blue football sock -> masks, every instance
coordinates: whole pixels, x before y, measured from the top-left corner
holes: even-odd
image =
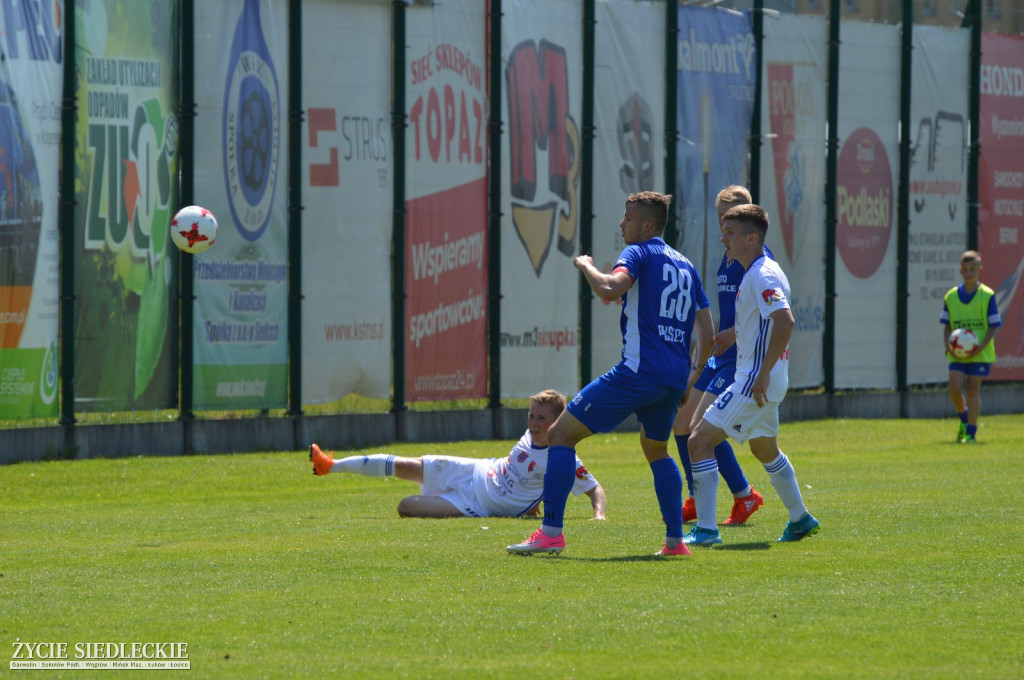
[[[689,433],[684,435],[675,435],[675,439],[677,444],[680,460],[682,464],[685,476],[688,495],[693,497],[693,484],[692,469],[689,457],[688,446]]]
[[[961,421],[962,422],[966,424],[968,421],[968,410],[965,408],[963,412],[958,414]]]
[[[975,437],[977,429],[977,425],[967,425],[966,430],[966,435],[969,437]]]
[[[666,537],[679,538],[683,537],[682,506],[682,478],[674,459],[669,456],[649,463],[653,474],[655,491],[666,526]]]
[[[726,439],[715,447],[714,452],[720,473],[734,495],[744,491],[750,486],[738,462],[733,449]]]
[[[567,500],[574,483],[576,454],[574,449],[566,446],[550,446],[548,453],[547,466],[544,477],[544,515],[542,526],[554,529],[561,529],[563,525],[564,512]]]

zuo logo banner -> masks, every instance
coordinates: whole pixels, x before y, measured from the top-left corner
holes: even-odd
[[[534,41],[526,40],[511,50],[506,71],[509,115],[511,194],[513,224],[538,277],[549,252],[553,234],[557,232],[558,250],[568,257],[575,252],[580,160],[580,136],[577,124],[570,116],[567,61],[564,48],[542,39],[538,47]],[[546,167],[542,167],[541,152],[546,152]]]

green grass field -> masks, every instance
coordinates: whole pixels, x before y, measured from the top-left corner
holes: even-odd
[[[15,677],[32,672],[8,669],[15,642],[66,642],[72,655],[78,642],[187,642],[191,677],[496,678],[1018,678],[1024,676],[1024,523],[1019,493],[1024,479],[1024,415],[983,417],[978,446],[953,445],[954,420],[827,421],[784,424],[780,442],[795,466],[807,505],[822,522],[822,532],[796,544],[775,544],[787,517],[762,468],[744,451],[740,462],[767,502],[745,527],[722,527],[724,545],[682,558],[654,558],[664,535],[649,473],[633,433],[592,437],[578,451],[608,492],[608,521],[594,522],[587,497],[570,498],[566,525],[567,549],[561,556],[512,557],[503,550],[538,527],[537,519],[402,520],[394,506],[417,486],[397,479],[311,475],[305,452],[50,462],[0,466],[0,637],[9,652],[0,661],[0,677]],[[505,456],[511,442],[469,442],[447,445],[395,445],[385,449],[401,456],[440,452],[474,457]],[[723,482],[719,494],[720,521],[732,502]],[[80,671],[49,671],[43,677],[69,677]]]

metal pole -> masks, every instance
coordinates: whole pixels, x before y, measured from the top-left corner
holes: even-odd
[[[488,127],[489,180],[488,249],[488,306],[489,408],[496,409],[501,407],[500,317],[501,305],[501,198],[502,82],[501,52],[502,40],[502,0],[490,0],[489,11],[489,89],[490,107]]]
[[[195,81],[194,34],[194,0],[183,0],[181,7],[181,29],[180,116],[181,140],[179,160],[180,166],[180,189],[182,206],[194,204],[195,128],[196,106],[194,86]],[[193,340],[194,300],[193,255],[178,251],[179,317],[179,420],[187,421],[193,419],[193,385],[194,349]]]
[[[405,246],[405,141],[406,119],[405,83],[406,41],[406,6],[404,0],[394,0],[393,5],[393,20],[394,32],[392,42],[392,124],[394,180],[393,187],[392,255],[391,264],[392,299],[392,412],[406,410],[405,399]]]
[[[583,0],[583,51],[581,165],[580,208],[580,254],[593,254],[593,149],[596,132],[594,121],[595,79],[595,62],[596,56],[595,35],[596,17],[595,0]],[[580,385],[587,385],[593,377],[592,361],[593,357],[593,292],[583,277],[578,277],[579,286],[580,364]]]
[[[973,250],[978,248],[979,217],[978,212],[980,197],[979,181],[980,133],[980,88],[982,28],[981,0],[970,0],[965,10],[963,23],[971,28],[970,49],[970,70],[969,125],[970,133],[967,176],[967,201],[968,207],[967,248]]]
[[[901,57],[900,135],[899,177],[897,231],[897,388],[902,397],[906,393],[908,384],[908,327],[909,283],[909,218],[911,142],[912,61],[913,53],[913,2],[903,4],[903,15],[901,31],[902,48]],[[906,416],[901,405],[901,416]]]
[[[678,35],[679,29],[678,0],[667,0],[666,5],[665,61],[665,101],[664,118],[665,162],[664,169],[666,193],[672,194],[676,193],[677,171],[677,147],[679,135],[677,126],[678,96]],[[675,247],[679,246],[680,235],[677,225],[677,211],[676,207],[679,197],[670,205],[665,232],[665,242]]]
[[[823,336],[823,363],[825,390],[831,396],[835,388],[835,345],[836,291],[836,245],[837,211],[836,207],[838,140],[837,130],[838,114],[840,43],[840,0],[831,0],[829,22],[829,69],[827,99],[828,134],[827,143],[826,178],[825,289],[824,314],[825,326]]]
[[[288,329],[289,343],[289,403],[288,414],[294,416],[302,414],[302,302],[303,298],[302,277],[302,126],[305,117],[302,106],[302,3],[297,0],[289,2],[289,126],[288,131],[289,159],[288,244],[289,264]]]
[[[72,426],[75,422],[74,386],[75,364],[74,358],[75,342],[75,225],[76,133],[76,62],[75,11],[65,14],[64,53],[61,124],[63,132],[61,146],[61,163],[63,170],[60,179],[59,242],[60,356],[60,424]]]
[[[763,143],[761,123],[762,111],[762,81],[763,59],[764,25],[764,0],[755,0],[753,6],[752,27],[755,44],[755,85],[749,144],[750,162],[750,168],[749,187],[753,202],[759,205],[761,153],[761,148]]]

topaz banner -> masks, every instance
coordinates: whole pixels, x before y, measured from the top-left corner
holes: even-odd
[[[303,3],[303,64],[316,66],[303,68],[303,107],[307,112],[302,151],[302,235],[302,403],[329,403],[352,393],[383,400],[391,396],[391,250],[393,183],[392,179],[393,151],[390,118],[390,44],[378,38],[391,32],[391,6],[387,1],[366,2],[315,0]]]
[[[409,127],[406,142],[406,329],[405,346],[406,358],[405,393],[408,401],[477,398],[487,397],[487,175],[488,108],[487,83],[486,5],[475,0],[448,0],[432,7],[410,6],[407,11],[407,79],[405,85]]]
[[[665,41],[650,38],[665,31],[665,10],[660,4],[621,1],[596,4],[595,51],[595,125],[593,181],[593,258],[600,269],[609,273],[625,245],[619,228],[628,195],[643,190],[667,191],[664,185],[665,86],[664,77]],[[621,361],[622,341],[619,325],[621,302],[610,303],[595,296],[592,301],[592,368],[595,377]]]
[[[177,252],[169,237],[169,221],[178,208],[178,17],[171,4],[157,0],[125,3],[108,0],[77,7],[77,122],[75,290],[75,408],[82,411],[171,408],[177,405]]]
[[[969,60],[970,31],[917,25],[914,30],[910,139],[911,159],[909,197],[908,303],[907,341],[909,346],[907,373],[909,385],[945,382],[949,376],[939,321],[945,292],[962,281],[958,272],[960,257],[966,247]]]
[[[718,302],[714,280],[723,254],[715,204],[717,192],[730,184],[748,184],[748,143],[756,82],[754,39],[748,15],[708,8],[681,7],[679,14],[678,70],[678,127],[680,138],[677,148],[678,173],[675,200],[680,221],[680,251],[696,265],[707,290],[716,321],[718,317]]]
[[[216,245],[194,258],[194,404],[197,409],[239,409],[283,407],[287,401],[287,295],[288,273],[286,168],[287,18],[288,3],[283,0],[228,0],[216,3],[197,3],[195,21],[196,82],[195,201],[215,213],[220,229]]]
[[[759,202],[769,215],[770,226],[766,241],[790,281],[792,310],[796,323],[790,342],[789,382],[792,388],[816,387],[824,383],[823,348],[825,289],[825,216],[826,85],[828,68],[827,26],[824,18],[784,14],[778,19],[764,22],[762,93],[762,131],[767,137],[761,145],[762,155]]]
[[[993,380],[1024,380],[1024,217],[1024,66],[1024,37],[985,33],[982,44],[980,122],[979,131],[982,150],[979,177],[980,197],[978,242],[983,264],[981,280],[996,291],[996,299],[1003,323],[995,342],[997,359],[990,372]]]
[[[0,420],[56,416],[58,412],[58,323],[59,319],[58,216],[59,153],[64,53],[63,1],[34,5],[27,3],[3,3],[0,7],[0,49],[4,57],[0,71],[0,266]]]
[[[502,30],[502,113],[503,131],[501,159],[502,185],[501,270],[501,397],[526,397],[548,387],[572,395],[578,387],[578,303],[581,278],[572,263],[578,249],[581,89],[582,69],[581,40],[582,2],[551,2],[544,0],[525,0],[505,9]]]
[[[841,25],[842,55],[840,59],[837,181],[836,270],[835,387],[840,388],[891,388],[896,386],[896,194],[898,163],[898,129],[900,92],[899,69],[891,66],[900,62],[900,27],[851,21]]]

